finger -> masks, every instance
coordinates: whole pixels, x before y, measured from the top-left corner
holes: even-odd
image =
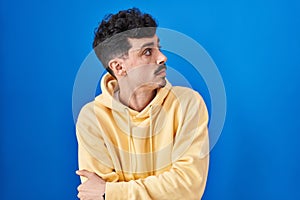
[[[82,184],[77,187],[78,192],[82,191],[83,186],[82,185]]]
[[[81,200],[83,199],[82,194],[80,193],[78,193],[77,197]]]
[[[87,170],[77,170],[76,173],[77,175],[85,177],[89,179],[93,174],[93,173]]]

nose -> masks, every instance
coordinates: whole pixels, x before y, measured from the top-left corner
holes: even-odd
[[[160,65],[165,64],[166,60],[167,62],[167,58],[160,50],[157,57],[157,64]]]

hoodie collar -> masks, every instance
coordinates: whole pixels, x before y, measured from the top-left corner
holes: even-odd
[[[103,77],[101,81],[101,86],[102,94],[96,97],[95,99],[96,101],[104,106],[116,111],[121,112],[125,112],[126,108],[129,112],[131,116],[135,116],[140,118],[149,116],[150,111],[152,106],[155,110],[156,105],[157,106],[161,105],[168,94],[172,87],[172,85],[167,81],[166,85],[162,88],[158,89],[157,93],[153,100],[141,111],[139,112],[132,109],[124,105],[118,101],[114,98],[114,94],[119,88],[117,80],[112,76],[108,73],[106,73]]]

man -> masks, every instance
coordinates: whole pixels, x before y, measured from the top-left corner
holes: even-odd
[[[209,156],[208,133],[207,129],[208,115],[204,101],[198,93],[188,88],[174,87],[166,80],[166,57],[160,50],[159,39],[156,33],[157,24],[150,15],[141,13],[137,8],[122,11],[103,20],[96,31],[93,46],[96,54],[109,73],[104,76],[101,81],[102,94],[96,97],[94,101],[89,103],[82,108],[77,121],[76,128],[78,142],[79,164],[80,169],[76,173],[81,177],[82,183],[78,188],[78,198],[83,199],[139,199],[143,200],[152,199],[190,199],[200,199],[203,194],[207,179]]]

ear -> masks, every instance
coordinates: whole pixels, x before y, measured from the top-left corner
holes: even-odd
[[[117,58],[110,60],[108,64],[109,68],[113,71],[116,76],[122,76],[126,75],[126,70],[123,66],[123,60],[118,58]]]

